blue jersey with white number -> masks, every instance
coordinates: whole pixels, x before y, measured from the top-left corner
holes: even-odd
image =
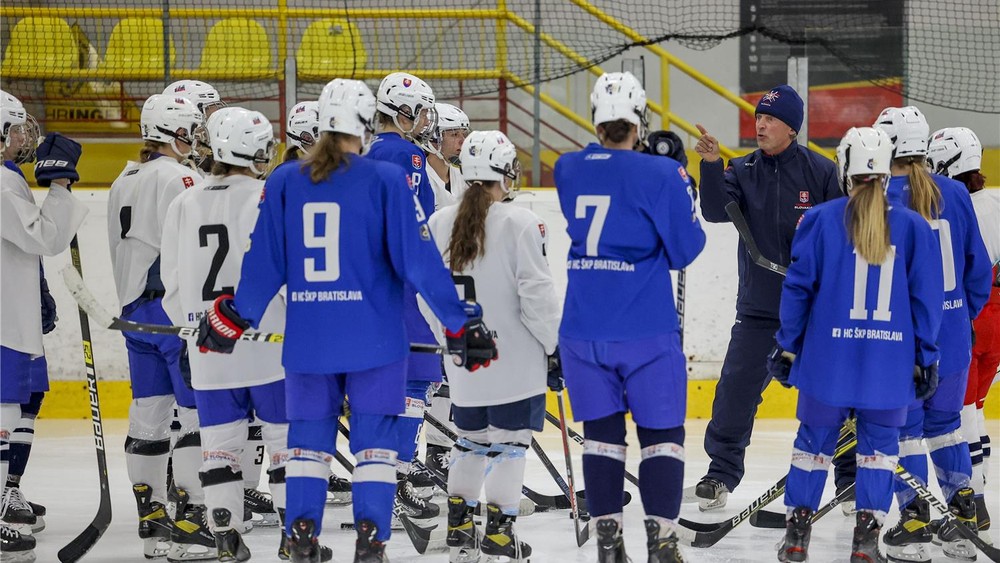
[[[944,377],[962,373],[968,369],[971,359],[971,319],[976,318],[988,299],[991,286],[991,265],[980,231],[969,193],[963,184],[943,176],[932,174],[932,178],[941,191],[942,198],[939,218],[931,223],[940,243],[944,280],[944,313],[938,344],[941,351],[940,375]],[[907,175],[890,178],[887,194],[889,201],[908,207],[911,193]]]
[[[693,197],[685,169],[673,159],[625,150],[606,149],[594,142],[580,151],[562,155],[555,165],[555,182],[571,245],[568,255],[568,283],[560,336],[585,340],[612,341],[643,339],[675,331],[679,329],[669,270],[684,268],[694,260],[704,247],[706,238],[695,212]]]
[[[801,391],[830,406],[889,410],[907,405],[915,399],[913,372],[915,364],[928,365],[938,359],[937,339],[942,313],[940,305],[943,292],[940,255],[931,228],[918,214],[900,206],[889,208],[888,219],[893,254],[883,265],[870,265],[858,255],[849,240],[845,216],[847,197],[820,204],[805,213],[793,239],[790,264],[783,284],[780,305],[781,327],[775,338],[784,349],[797,355],[788,380]]]
[[[413,194],[407,189],[404,175],[398,166],[348,154],[346,162],[320,183],[313,183],[299,161],[280,165],[266,181],[258,218],[242,266],[242,272],[235,298],[236,310],[256,327],[269,302],[283,284],[287,284],[287,311],[282,363],[288,371],[313,373],[338,373],[368,369],[399,361],[408,354],[408,339],[402,322],[404,280],[416,287],[445,326],[454,331],[460,330],[467,319],[448,271],[444,266],[423,217],[417,218]]]
[[[421,208],[420,214],[432,213],[435,208],[435,197],[427,175],[424,154],[418,146],[395,133],[379,133],[366,156],[373,159],[395,163],[404,168],[407,182]],[[409,339],[414,343],[436,344],[436,340],[419,309],[416,295],[418,290],[407,284],[404,296],[404,320]],[[426,381],[442,381],[441,365],[438,358],[424,354],[413,354],[408,361],[407,376],[409,380]]]

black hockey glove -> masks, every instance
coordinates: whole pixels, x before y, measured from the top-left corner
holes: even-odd
[[[186,342],[181,349],[179,360],[179,369],[181,377],[186,387],[193,390],[193,389],[189,352]]]
[[[237,340],[250,326],[248,322],[241,317],[234,308],[232,295],[222,295],[216,299],[212,306],[200,321],[197,342],[200,352],[204,353],[210,351],[228,354],[232,353]]]
[[[768,374],[786,388],[790,388],[793,386],[788,382],[794,356],[790,353],[785,351],[780,344],[776,344],[767,357],[767,366]]]
[[[917,400],[924,401],[931,398],[935,394],[939,383],[938,366],[936,362],[928,366],[924,366],[914,365],[914,378],[916,397]]]
[[[58,319],[56,307],[56,303],[51,294],[43,271],[40,272],[41,308],[42,334],[47,334],[51,332],[55,329]]]
[[[82,150],[81,144],[58,133],[49,133],[39,146],[36,153],[37,159],[35,166],[35,178],[40,187],[49,187],[54,179],[68,179],[70,184],[79,180],[79,175],[76,169]]]
[[[553,354],[548,356],[547,387],[554,392],[562,391],[565,387],[558,346]]]
[[[447,351],[453,358],[455,365],[462,366],[471,372],[476,370],[480,367],[488,367],[491,361],[498,359],[498,352],[491,332],[483,322],[481,307],[474,303],[465,303],[465,311],[468,319],[460,331],[454,333],[446,329]]]
[[[970,322],[971,338],[971,342],[970,347],[974,348],[976,343],[976,332],[974,327]]]

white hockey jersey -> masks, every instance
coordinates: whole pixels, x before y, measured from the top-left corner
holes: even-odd
[[[219,295],[234,294],[239,281],[244,254],[249,246],[251,233],[256,223],[264,182],[241,174],[226,177],[210,176],[176,198],[167,211],[161,251],[161,274],[166,293],[162,303],[164,310],[176,325],[196,326],[204,313]],[[238,342],[232,355],[200,353],[194,341],[188,341],[193,387],[199,390],[227,389],[261,385],[283,379],[284,373],[281,363],[281,346],[272,343]],[[270,302],[258,329],[267,332],[284,332],[285,306],[280,294]]]
[[[1000,191],[993,189],[982,189],[970,195],[979,226],[991,263],[995,265],[1000,261]]]
[[[108,203],[108,232],[113,272],[120,304],[122,308],[139,298],[146,288],[149,269],[159,257],[165,216],[168,208],[173,199],[202,179],[197,173],[170,157],[162,156],[145,163],[130,162],[111,186]]]
[[[40,269],[41,256],[53,256],[65,250],[87,214],[87,208],[65,188],[52,184],[42,205],[37,206],[28,185],[22,176],[4,166],[0,166],[0,229],[2,236],[0,248],[0,306],[3,312],[0,333],[0,345],[21,352],[37,356],[43,355],[41,318]]]
[[[483,406],[504,404],[544,393],[546,388],[547,356],[556,349],[561,312],[561,304],[556,292],[545,254],[547,231],[544,221],[528,209],[510,204],[496,203],[490,207],[486,221],[485,253],[463,272],[455,275],[460,295],[463,291],[461,276],[472,277],[477,302],[481,304],[486,325],[495,333],[499,356],[485,371],[470,372],[454,365],[447,357],[444,362],[454,404],[460,406]],[[429,220],[431,231],[440,251],[445,254],[459,206],[448,206],[435,213]],[[422,309],[437,334],[443,334],[443,329],[426,309]]]
[[[458,167],[449,165],[449,177],[448,182],[440,177],[434,169],[428,164],[426,167],[427,176],[430,182],[435,198],[435,210],[436,210],[459,203],[462,195],[466,189],[466,184],[462,178],[460,169]]]

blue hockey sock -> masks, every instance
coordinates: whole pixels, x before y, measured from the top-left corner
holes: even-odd
[[[626,433],[624,413],[620,412],[609,416],[584,423],[584,433],[585,437],[583,461],[584,478],[587,485],[587,498],[588,510],[593,517],[622,513],[626,450],[625,437]]]
[[[785,505],[790,508],[807,507],[814,511],[818,508],[819,503],[835,449],[839,430],[838,426],[816,426],[801,422],[793,447],[791,466],[786,480]]]
[[[949,502],[958,490],[970,486],[972,470],[971,458],[968,444],[960,432],[960,413],[929,409],[925,412],[924,433],[926,442],[939,484],[946,498]]]
[[[288,439],[289,459],[285,467],[286,479],[286,532],[291,533],[291,525],[297,519],[311,519],[315,522],[317,536],[321,530],[332,456],[329,452],[335,451],[336,430],[336,418],[331,417],[319,420],[291,420],[289,424]]]
[[[873,512],[879,522],[884,520],[891,507],[895,467],[898,463],[899,443],[899,429],[894,426],[876,424],[859,415],[857,425],[858,443],[857,447],[856,510]]]
[[[398,454],[397,469],[400,473],[409,474],[411,462],[415,459],[418,452],[420,431],[423,424],[427,397],[431,382],[423,381],[408,381],[406,392],[406,407],[396,424],[397,438],[397,446],[396,450]]]
[[[641,448],[641,462],[639,468],[640,491],[645,512],[649,516],[659,516],[674,521],[678,516],[682,497],[685,453],[684,448],[685,430],[683,426],[667,429],[650,429],[639,426],[637,432]]]
[[[922,443],[924,423],[924,409],[920,407],[908,411],[905,425],[900,429],[899,448],[899,464],[911,474],[922,484],[926,486],[928,478],[928,464],[925,450]],[[905,483],[899,479],[894,479],[894,487],[898,503],[901,508],[910,504],[916,497],[916,493]]]

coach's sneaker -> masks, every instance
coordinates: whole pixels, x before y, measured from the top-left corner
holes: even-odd
[[[328,491],[327,503],[336,506],[341,506],[351,504],[353,499],[351,482],[347,479],[342,478],[335,475],[331,475],[328,482]]]
[[[487,507],[487,520],[481,546],[482,554],[499,558],[508,558],[497,560],[515,562],[528,561],[532,551],[529,545],[519,540],[513,529],[513,525],[517,517],[513,515],[504,514],[498,505],[490,503]]]
[[[786,520],[786,533],[783,541],[779,546],[777,557],[778,561],[785,562],[804,562],[808,560],[808,548],[811,536],[811,523],[813,512],[809,507],[795,507]]]
[[[212,515],[216,528],[214,533],[218,555],[218,561],[223,562],[242,562],[250,559],[251,554],[242,539],[240,533],[231,527],[231,512],[224,508],[217,508],[212,511]]]
[[[450,549],[450,563],[477,563],[480,559],[480,538],[473,517],[473,507],[469,506],[464,498],[457,496],[449,496],[448,501],[448,526],[446,542]]]
[[[709,511],[725,507],[727,502],[729,491],[725,484],[717,479],[705,476],[696,486],[695,493],[699,500],[699,509],[702,511]]]
[[[437,517],[440,513],[440,507],[417,495],[411,483],[405,479],[397,482],[396,501],[404,512],[412,519],[428,519]]]
[[[385,553],[385,543],[376,539],[377,533],[377,528],[374,523],[369,520],[361,520],[357,522],[356,528],[357,536],[354,563],[388,563],[388,559]]]
[[[133,491],[136,501],[139,519],[138,534],[144,543],[143,551],[145,557],[149,559],[162,557],[166,555],[170,547],[169,541],[173,524],[163,504],[157,501],[151,501],[152,488],[145,484],[134,484]]]
[[[281,523],[281,536],[278,553],[278,558],[283,561],[291,560],[291,549],[290,540],[285,530],[284,521],[285,523],[285,509],[279,507],[277,510]],[[317,544],[319,551],[319,562],[323,563],[331,561],[333,557],[332,550],[328,547]],[[308,522],[312,522],[310,519]]]
[[[628,559],[626,555],[620,523],[618,518],[608,517],[602,517],[594,523],[597,536],[598,563],[627,563]]]
[[[938,537],[941,541],[941,547],[946,556],[950,558],[969,561],[976,560],[977,549],[973,543],[961,535],[958,526],[964,526],[978,534],[977,512],[973,490],[967,487],[956,491],[948,505],[950,513],[955,517],[944,522],[938,531]]]
[[[854,531],[850,563],[887,563],[887,559],[881,552],[879,548],[879,538],[881,527],[873,513],[866,511],[856,512],[856,525]]]
[[[678,545],[678,538],[672,526],[665,526],[666,521],[655,517],[651,517],[645,520],[645,526],[647,537],[648,563],[683,563],[684,561]]]
[[[176,504],[176,517],[171,533],[171,546],[166,558],[170,563],[195,560],[216,559],[218,555],[215,539],[208,528],[205,505],[189,504],[188,495],[186,491],[174,488],[171,493]]]
[[[886,532],[884,539],[888,559],[895,562],[927,562],[932,561],[927,547],[932,538],[929,503],[925,500],[916,498],[902,510],[900,520],[898,524]]]
[[[33,563],[36,559],[33,551],[36,545],[36,539],[29,535],[22,535],[16,530],[5,524],[0,524],[0,559],[5,563]]]

